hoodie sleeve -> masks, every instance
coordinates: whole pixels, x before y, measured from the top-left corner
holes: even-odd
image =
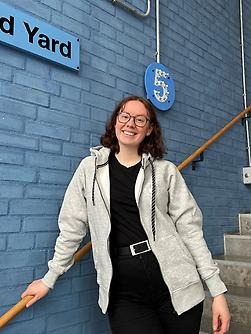
[[[56,241],[53,259],[48,262],[49,270],[41,280],[50,288],[52,289],[58,277],[68,270],[74,263],[74,255],[87,232],[88,228],[86,205],[86,202],[84,194],[84,184],[83,161],[76,171],[66,191],[60,212],[58,222],[60,232]]]
[[[227,290],[225,285],[220,278],[219,273],[219,269],[216,263],[213,261],[212,256],[207,246],[203,236],[202,225],[203,219],[201,211],[187,186],[182,176],[175,166],[175,170],[171,177],[169,189],[170,200],[169,205],[169,213],[176,227],[176,229],[184,244],[192,256],[196,264],[198,272],[206,284],[210,292],[213,297],[225,292]]]

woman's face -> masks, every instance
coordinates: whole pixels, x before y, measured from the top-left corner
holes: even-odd
[[[120,110],[120,113],[123,113],[124,117],[117,117],[115,125],[115,133],[121,150],[122,146],[126,147],[135,148],[137,151],[139,146],[142,141],[143,141],[145,137],[151,134],[152,130],[149,120],[149,114],[143,103],[139,101],[132,100],[127,102],[122,110]],[[146,124],[143,126],[145,117],[147,119]],[[133,117],[142,116],[144,117],[138,117],[137,120]],[[122,123],[122,121],[126,123]]]

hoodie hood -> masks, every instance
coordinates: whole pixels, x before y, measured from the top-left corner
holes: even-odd
[[[96,167],[104,165],[107,163],[108,163],[109,156],[111,151],[109,148],[104,147],[100,145],[101,146],[98,146],[90,148],[90,152],[91,156],[94,156],[96,161]]]
[[[111,151],[110,149],[100,145],[98,146],[97,146],[90,148],[90,152],[91,156],[95,156],[96,160],[96,167],[100,167],[105,164],[108,163],[109,157]],[[147,153],[143,153],[142,156],[142,168],[145,169],[149,163],[153,162],[154,160],[150,153],[146,154]]]

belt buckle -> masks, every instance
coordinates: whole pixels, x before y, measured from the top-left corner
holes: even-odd
[[[149,244],[149,241],[147,240],[133,244],[129,246],[131,251],[132,256],[138,255],[149,251],[151,250],[151,248]],[[142,251],[136,252],[134,248],[136,246],[141,244],[146,244],[147,247],[148,248]]]

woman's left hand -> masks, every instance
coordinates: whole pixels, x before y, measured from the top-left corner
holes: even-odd
[[[216,334],[224,334],[228,332],[230,324],[230,318],[231,318],[227,302],[225,297],[223,293],[219,295],[214,297],[212,305],[212,319],[213,333]]]

